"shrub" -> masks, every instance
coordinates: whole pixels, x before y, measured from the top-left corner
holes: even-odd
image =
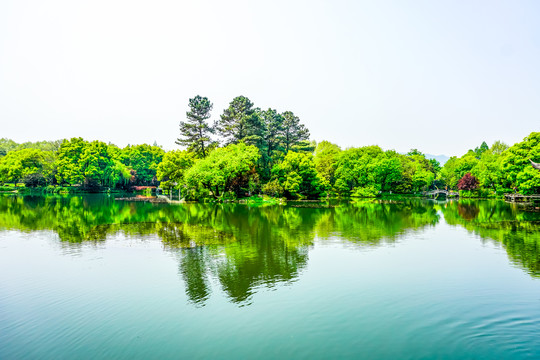
[[[22,181],[25,185],[26,187],[30,187],[31,188],[44,186],[48,183],[47,182],[44,176],[40,173],[34,173],[28,175],[24,177]]]
[[[376,187],[371,185],[369,186],[363,187],[359,187],[355,189],[352,195],[354,197],[376,197],[379,191],[375,188]]]
[[[457,186],[459,190],[473,191],[477,189],[479,183],[476,177],[475,177],[469,173],[466,173],[459,181]]]
[[[283,197],[284,191],[283,187],[282,187],[277,179],[274,179],[263,186],[262,189],[263,194],[270,196],[277,197]]]

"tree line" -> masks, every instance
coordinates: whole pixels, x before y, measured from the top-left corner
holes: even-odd
[[[354,196],[375,196],[381,192],[411,193],[429,187],[436,177],[440,166],[437,161],[428,159],[416,149],[405,155],[392,151],[384,151],[378,146],[344,149],[325,140],[318,144],[309,140],[310,133],[306,126],[301,123],[300,118],[290,111],[281,113],[274,109],[260,110],[246,97],[240,96],[233,99],[217,121],[211,124],[209,120],[213,106],[209,98],[197,96],[189,100],[189,110],[186,114],[186,121],[180,122],[180,136],[176,142],[188,149],[167,152],[158,168],[157,176],[163,187],[180,189],[187,198],[195,199],[207,197],[222,198],[237,198],[259,193],[291,199],[315,199],[327,196],[349,197]]]
[[[382,193],[409,194],[436,188],[456,189],[466,196],[489,196],[509,192],[540,193],[540,172],[530,166],[529,159],[540,161],[540,133],[533,132],[521,142],[511,147],[497,140],[490,148],[485,142],[460,157],[452,157],[442,166],[415,149],[405,154],[375,146],[355,147],[344,149],[328,141],[318,143],[309,140],[310,134],[307,128],[293,112],[287,111],[281,113],[274,109],[260,110],[245,95],[234,98],[216,121],[211,123],[212,102],[206,97],[196,96],[189,100],[186,120],[180,122],[177,143],[186,149],[165,151],[159,146],[143,144],[123,148],[97,141],[88,142],[80,138],[58,141],[18,144],[8,139],[0,139],[0,183],[23,183],[28,187],[66,185],[83,187],[89,189],[128,189],[136,185],[158,185],[163,188],[179,190],[186,199],[194,200],[203,198],[232,199],[261,194],[292,199],[315,199],[323,197],[374,197]]]
[[[499,141],[494,142],[490,147],[484,142],[478,147],[470,150],[461,157],[451,157],[444,165],[440,172],[438,179],[449,188],[463,190],[463,195],[489,196],[491,194],[501,194],[511,192],[517,192],[525,194],[540,194],[540,172],[531,165],[531,160],[536,162],[540,161],[540,132],[533,132],[522,141],[511,146]]]
[[[137,185],[155,185],[159,183],[156,177],[157,166],[162,160],[165,152],[160,146],[143,144],[133,146],[129,145],[122,149],[112,144],[107,144],[100,141],[86,141],[81,138],[60,141],[17,144],[7,139],[0,139],[0,149],[5,151],[5,155],[0,158],[0,183],[23,183],[28,187],[39,187],[53,185],[81,186],[88,190],[99,190],[105,188],[114,188],[125,189]],[[13,148],[6,150],[6,144]]]

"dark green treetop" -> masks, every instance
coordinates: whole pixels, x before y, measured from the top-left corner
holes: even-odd
[[[485,141],[484,140],[480,146],[474,149],[474,153],[476,154],[476,158],[479,159],[485,151],[489,150],[489,147]]]
[[[222,115],[216,126],[219,133],[225,140],[225,144],[235,144],[243,141],[249,144],[257,145],[261,142],[264,130],[264,127],[258,113],[258,109],[254,108],[254,104],[245,96],[238,96],[231,101],[228,108],[224,110]]]
[[[264,133],[264,142],[266,146],[266,150],[267,156],[271,158],[274,152],[280,150],[283,137],[282,133],[284,129],[283,127],[284,117],[280,114],[274,109],[269,108],[268,110],[260,112],[260,117],[264,125],[265,132]]]
[[[406,154],[409,156],[421,156],[425,157],[425,155],[417,149],[412,149]]]
[[[284,119],[283,124],[283,143],[287,153],[295,145],[299,145],[304,141],[308,140],[310,135],[308,130],[302,123],[301,125],[299,117],[295,116],[293,112],[289,111],[285,111],[282,115]]]

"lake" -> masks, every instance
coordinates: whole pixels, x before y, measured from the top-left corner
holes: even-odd
[[[176,359],[180,358],[257,359],[310,358],[429,359],[540,359],[540,215],[500,201],[457,201],[441,202],[424,200],[294,203],[278,206],[253,206],[242,204],[159,204],[115,200],[109,196],[0,196],[0,359]]]

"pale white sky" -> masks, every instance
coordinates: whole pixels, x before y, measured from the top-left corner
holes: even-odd
[[[246,95],[259,107],[293,111],[310,130],[313,139],[332,141],[344,147],[377,144],[384,148],[405,152],[412,148],[433,154],[459,155],[485,141],[490,144],[499,139],[512,144],[540,128],[540,3],[535,1],[238,1],[44,1],[2,0],[0,4],[0,135],[21,142],[81,136],[89,140],[98,139],[120,145],[157,142],[169,150],[175,148],[179,121],[184,120],[189,98],[199,94],[214,102],[213,119],[217,119],[234,96]]]

